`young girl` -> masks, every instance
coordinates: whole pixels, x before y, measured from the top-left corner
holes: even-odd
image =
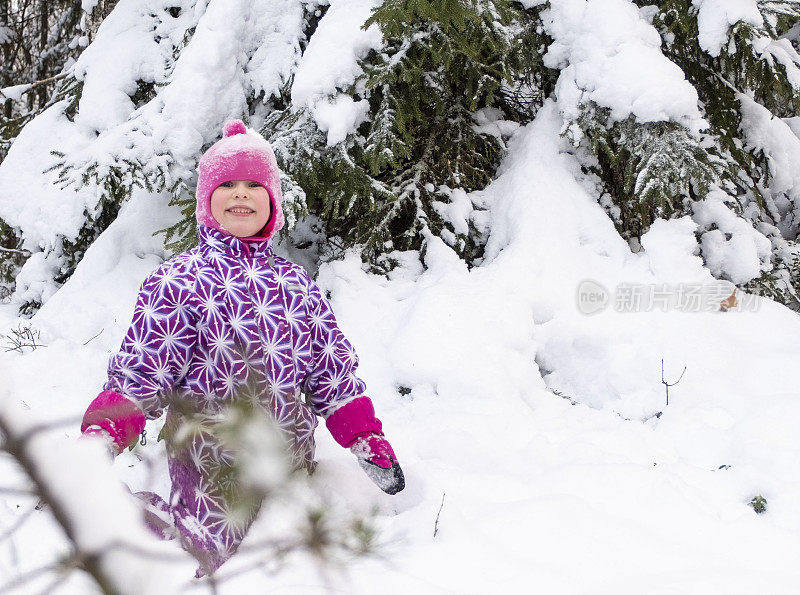
[[[303,268],[273,254],[272,239],[284,224],[278,167],[270,143],[236,119],[224,125],[224,136],[201,157],[198,170],[196,217],[199,225],[199,245],[163,264],[144,281],[137,299],[132,322],[119,352],[111,357],[105,389],[88,407],[80,430],[109,437],[115,454],[134,443],[143,431],[146,419],[156,419],[166,410],[164,436],[172,485],[169,503],[147,492],[148,503],[169,520],[158,527],[163,538],[179,536],[185,548],[201,561],[198,576],[212,572],[235,552],[257,511],[257,504],[244,521],[237,522],[233,509],[236,493],[235,479],[231,483],[232,454],[221,445],[213,426],[227,406],[243,400],[274,420],[284,435],[295,467],[314,468],[314,430],[321,415],[337,443],[352,450],[371,479],[388,494],[404,489],[404,478],[391,446],[384,437],[362,380],[356,376],[357,355],[338,327],[328,302]],[[188,439],[181,426],[193,428]]]

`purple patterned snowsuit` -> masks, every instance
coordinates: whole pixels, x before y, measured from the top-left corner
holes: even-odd
[[[202,572],[210,573],[234,553],[257,511],[255,506],[245,521],[231,510],[230,491],[225,489],[225,469],[230,467],[230,456],[203,426],[212,423],[223,408],[241,397],[258,402],[269,412],[287,439],[295,467],[314,468],[314,433],[318,415],[325,417],[341,404],[363,394],[366,386],[355,374],[358,363],[357,355],[338,327],[332,311],[317,286],[302,268],[273,254],[271,240],[245,241],[203,225],[199,227],[199,245],[163,264],[144,281],[136,303],[133,320],[119,352],[111,357],[105,390],[115,391],[137,402],[148,419],[156,419],[166,409],[165,436],[172,487],[169,504],[150,492],[142,495],[165,521],[162,528],[166,537],[174,526],[188,550],[200,559]],[[188,441],[174,439],[176,428],[188,418],[201,422]]]

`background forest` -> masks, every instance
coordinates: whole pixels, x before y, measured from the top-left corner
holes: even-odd
[[[330,260],[357,246],[365,261],[382,271],[392,269],[392,251],[424,250],[426,232],[439,236],[470,266],[480,265],[489,232],[487,206],[467,194],[485,188],[495,176],[512,130],[533,120],[546,99],[554,99],[564,119],[563,128],[600,203],[635,253],[653,221],[689,215],[696,224],[697,251],[714,276],[798,310],[798,184],[793,165],[800,149],[795,118],[800,82],[798,3],[789,0],[727,3],[715,0],[639,1],[594,8],[600,21],[587,24],[578,2],[393,1],[360,5],[366,18],[343,61],[305,53],[330,5],[324,2],[274,2],[249,8],[231,4],[226,31],[237,43],[225,42],[221,23],[205,31],[208,1],[128,3],[51,0],[6,0],[2,3],[4,116],[0,131],[2,156],[19,136],[19,153],[29,163],[24,126],[36,116],[59,121],[58,141],[49,138],[26,169],[47,191],[15,200],[13,186],[22,175],[13,158],[0,172],[4,291],[24,314],[31,314],[68,279],[92,242],[111,224],[135,187],[165,196],[165,203],[182,209],[163,232],[167,251],[176,252],[194,244],[193,194],[198,156],[219,136],[222,121],[239,116],[271,141],[279,155],[290,220],[310,223],[291,242],[313,261]],[[36,214],[54,203],[60,216],[45,224]],[[619,20],[627,18],[635,28],[629,39],[619,38]],[[324,30],[319,45],[333,41]]]

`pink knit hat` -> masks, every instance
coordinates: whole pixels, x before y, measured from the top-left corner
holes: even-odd
[[[223,137],[208,149],[200,159],[198,167],[197,199],[196,216],[198,223],[227,233],[211,214],[210,197],[214,190],[222,183],[235,180],[249,180],[257,182],[266,188],[270,197],[272,213],[270,219],[259,235],[270,238],[284,226],[284,217],[281,207],[282,197],[278,166],[270,143],[254,131],[248,130],[241,120],[230,120],[223,126]]]

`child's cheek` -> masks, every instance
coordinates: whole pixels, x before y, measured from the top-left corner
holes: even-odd
[[[213,217],[217,218],[224,213],[225,206],[227,202],[226,194],[223,189],[218,189],[213,192],[210,199],[210,205]]]

